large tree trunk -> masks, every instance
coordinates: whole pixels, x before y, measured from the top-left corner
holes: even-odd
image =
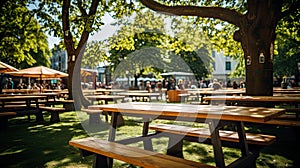
[[[246,95],[273,95],[273,65],[272,61],[273,49],[273,45],[275,37],[275,29],[278,21],[279,15],[280,10],[277,9],[282,5],[275,3],[278,1],[274,0],[271,4],[269,1],[249,1],[248,8],[250,12],[246,15],[244,21],[241,25],[240,30],[235,33],[235,39],[241,42],[244,53],[246,69]],[[278,3],[282,3],[279,0]]]
[[[68,63],[68,72],[69,76],[68,81],[69,97],[70,99],[74,99],[75,103],[74,105],[76,110],[80,110],[83,105],[86,109],[89,104],[91,103],[84,97],[82,90],[81,83],[81,76],[80,72],[81,66],[81,61],[83,56],[83,52],[80,52],[76,58],[77,58],[76,61],[70,60]],[[81,47],[84,48],[81,50],[84,50],[85,47]]]

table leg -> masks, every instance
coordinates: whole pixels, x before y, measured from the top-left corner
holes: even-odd
[[[152,143],[150,138],[147,138],[143,140],[144,148],[146,150],[154,151],[153,150],[153,148]],[[143,128],[142,136],[145,137],[148,135],[149,125],[149,121],[147,120],[148,121],[144,121]]]
[[[237,130],[239,138],[239,142],[241,149],[242,154],[243,158],[244,156],[248,156],[249,154],[248,145],[246,141],[246,137],[244,128],[244,124],[243,122],[239,122],[235,125],[237,126]]]
[[[223,153],[222,146],[219,134],[219,130],[218,123],[219,121],[214,120],[210,120],[209,123],[209,127],[211,134],[211,142],[213,146],[214,154],[216,165],[216,166],[220,168],[224,168],[225,166],[224,157]]]
[[[112,115],[111,118],[111,124],[110,128],[109,133],[108,141],[115,141],[116,130],[117,124],[118,121],[117,121],[119,113],[112,112],[114,113],[110,114]]]

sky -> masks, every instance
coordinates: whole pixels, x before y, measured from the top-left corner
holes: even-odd
[[[106,14],[103,18],[104,26],[102,26],[101,30],[97,32],[93,35],[89,37],[88,41],[97,41],[106,39],[114,34],[118,28],[119,27],[109,25],[114,22],[114,20],[110,15]],[[58,44],[60,39],[56,37],[54,37],[50,35],[48,35],[48,44],[50,49],[54,48],[54,44]]]

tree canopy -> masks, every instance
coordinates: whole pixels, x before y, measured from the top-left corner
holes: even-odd
[[[296,0],[282,1],[284,0],[244,1],[225,1],[221,0],[213,1],[202,0],[196,1],[171,1],[141,0],[144,5],[155,11],[166,14],[181,16],[195,16],[197,20],[199,17],[202,25],[212,27],[207,29],[209,32],[216,35],[220,32],[227,33],[232,33],[232,37],[236,42],[240,43],[243,53],[246,72],[246,82],[247,84],[246,93],[250,95],[272,95],[273,89],[273,68],[274,46],[274,42],[276,38],[276,28],[280,21],[290,18],[291,24],[292,25],[299,21],[299,17],[295,19],[295,16],[299,15],[299,9],[300,1]],[[217,26],[221,26],[221,31],[218,31]],[[221,42],[226,42],[225,40],[219,40]],[[204,17],[206,20],[202,21]]]
[[[1,9],[0,34],[0,60],[16,67],[17,68],[26,68],[32,66],[39,65],[50,66],[50,61],[51,53],[48,47],[47,38],[45,34],[42,30],[40,25],[34,17],[28,8],[26,2],[21,1],[17,1],[13,3],[7,1],[3,1],[1,5]]]

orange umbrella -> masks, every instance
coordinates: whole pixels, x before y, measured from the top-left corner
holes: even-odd
[[[0,73],[9,72],[15,71],[19,71],[19,70],[7,64],[0,61]]]
[[[36,66],[38,67],[33,67],[25,69],[20,70],[17,72],[8,72],[5,74],[9,74],[13,76],[27,77],[38,78],[43,79],[67,77],[69,75],[66,73],[62,72],[49,68],[42,66]]]

